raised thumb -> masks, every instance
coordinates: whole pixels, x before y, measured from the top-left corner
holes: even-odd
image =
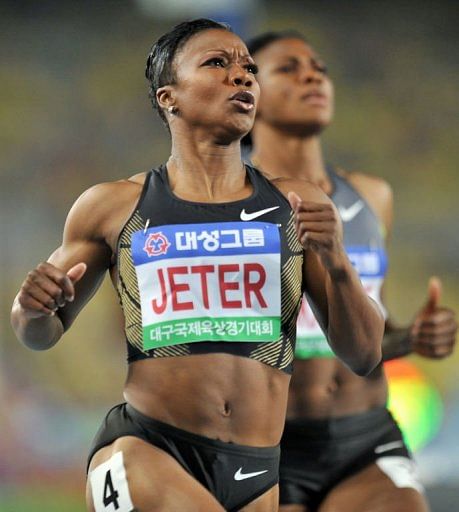
[[[71,280],[74,283],[78,282],[83,276],[87,270],[87,266],[85,262],[80,262],[68,270],[67,275]]]
[[[442,283],[438,277],[433,276],[429,279],[428,288],[428,298],[425,309],[429,311],[433,311],[437,309],[439,305],[441,297],[442,289]]]

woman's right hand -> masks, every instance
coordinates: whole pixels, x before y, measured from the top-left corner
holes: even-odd
[[[87,267],[86,263],[81,262],[75,265],[65,273],[50,263],[44,262],[38,265],[35,269],[29,272],[19,291],[17,297],[17,301],[21,307],[25,316],[30,319],[54,315],[58,308],[64,307],[69,302],[74,301],[75,291],[74,284],[82,278],[86,271]]]

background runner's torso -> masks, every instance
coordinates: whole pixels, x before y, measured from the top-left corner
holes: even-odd
[[[297,341],[295,355],[295,369],[292,379],[289,397],[288,417],[322,417],[339,416],[361,412],[385,404],[387,391],[385,378],[381,366],[366,377],[359,377],[336,359],[306,300],[303,300],[297,327]],[[374,212],[365,200],[345,178],[328,166],[327,171],[333,187],[331,198],[338,208],[343,222],[344,242],[349,257],[358,272],[364,286],[369,294],[382,307],[380,293],[387,267],[387,259],[384,240],[384,228]]]

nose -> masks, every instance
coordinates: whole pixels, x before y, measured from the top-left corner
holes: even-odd
[[[321,83],[323,80],[323,73],[317,69],[310,65],[302,69],[300,80],[301,79],[302,82],[309,84],[310,83]]]
[[[252,86],[254,80],[252,75],[244,68],[240,66],[234,66],[231,77],[231,81],[233,85],[239,86],[244,85],[242,86],[248,87]]]

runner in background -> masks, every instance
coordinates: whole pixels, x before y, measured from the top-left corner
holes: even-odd
[[[426,511],[428,507],[413,462],[395,422],[386,408],[387,384],[382,364],[366,377],[357,376],[335,356],[308,303],[304,299],[299,319],[293,376],[290,390],[287,420],[281,446],[280,510],[284,512],[408,512]],[[385,246],[392,226],[392,193],[388,184],[381,179],[363,174],[347,172],[324,162],[320,139],[321,134],[333,118],[333,86],[325,64],[300,34],[291,32],[261,34],[248,43],[249,50],[259,67],[260,101],[253,132],[251,162],[269,177],[303,178],[319,186],[333,200],[339,211],[343,224],[345,247],[368,293],[384,309],[381,292],[387,266]],[[441,283],[436,277],[428,282],[426,304],[416,315],[413,324],[405,328],[395,328],[387,318],[382,357],[386,360],[414,353],[431,358],[441,358],[450,355],[454,346],[457,327],[452,310],[441,307]]]
[[[180,24],[157,40],[148,58],[146,71],[152,103],[168,127],[172,140],[172,153],[166,165],[118,182],[100,184],[85,192],[72,207],[65,226],[62,245],[44,262],[28,274],[13,305],[12,322],[19,340],[35,350],[50,349],[70,326],[85,303],[93,296],[108,269],[124,310],[129,369],[124,394],[126,401],[110,409],[90,449],[87,501],[90,512],[213,511],[273,512],[278,509],[279,443],[284,424],[297,318],[303,289],[307,290],[336,351],[356,373],[367,374],[380,362],[384,320],[376,304],[368,298],[343,248],[340,218],[330,199],[317,187],[299,180],[278,180],[275,185],[241,160],[240,139],[252,129],[259,92],[256,68],[243,42],[225,26],[204,18]]]

